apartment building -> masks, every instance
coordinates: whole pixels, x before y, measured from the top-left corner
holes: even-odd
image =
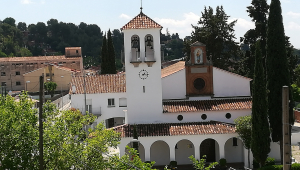
[[[0,86],[6,86],[6,90],[16,91],[25,90],[26,84],[24,77],[24,75],[28,73],[48,65],[56,65],[68,68],[75,71],[81,71],[82,73],[83,67],[83,62],[81,50],[81,47],[65,47],[65,55],[57,56],[45,56],[23,57],[14,57],[0,58]],[[26,82],[29,83],[31,82]]]

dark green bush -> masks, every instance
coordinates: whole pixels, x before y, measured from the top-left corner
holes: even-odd
[[[268,157],[265,163],[265,166],[275,165],[275,158]]]
[[[283,170],[283,165],[268,165],[270,166],[265,166],[259,169],[260,170]],[[292,164],[291,170],[300,170],[300,164],[299,163],[296,163]]]
[[[275,159],[270,157],[268,157],[265,163],[265,166],[275,165]],[[254,166],[252,167],[256,169],[259,168],[259,164],[254,158],[253,163],[252,165]]]
[[[170,168],[173,168],[177,167],[177,161],[171,161],[169,164]]]
[[[219,165],[222,167],[225,167],[227,163],[226,159],[225,158],[221,158],[219,161]]]

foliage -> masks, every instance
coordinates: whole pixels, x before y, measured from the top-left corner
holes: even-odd
[[[145,163],[141,161],[140,157],[131,155],[138,155],[137,151],[134,149],[127,146],[126,145],[126,149],[130,152],[129,153],[128,155],[124,155],[120,159],[118,155],[114,155],[114,156],[109,158],[108,162],[112,162],[108,168],[113,169],[127,169],[134,170],[138,168],[138,169],[147,170],[152,170],[152,166],[153,166],[155,162],[154,161],[150,163],[146,162]],[[129,158],[132,157],[132,159]]]
[[[226,159],[225,158],[221,158],[219,161],[219,165],[222,167],[225,167],[227,163]]]
[[[268,157],[265,162],[265,163],[264,167],[272,165],[275,165],[275,159],[270,157]],[[258,167],[259,169],[259,164],[254,158],[253,163],[253,168],[257,169]]]
[[[108,55],[107,46],[106,33],[103,38],[102,49],[101,47],[102,52],[101,61],[101,74],[108,74],[109,72],[108,63],[107,65],[108,61],[108,57],[107,59]]]
[[[251,120],[251,116],[249,115],[247,116],[243,116],[239,117],[236,119],[234,121],[236,125],[236,131],[243,142],[244,146],[246,149],[250,149],[251,143],[251,131],[252,127]]]
[[[80,111],[75,109],[59,112],[53,103],[47,102],[43,105],[44,151],[44,169],[123,169],[135,169],[132,167],[137,167],[141,169],[149,169],[153,166],[154,162],[148,163],[143,163],[139,157],[137,156],[130,160],[129,155],[125,155],[121,158],[117,155],[112,155],[109,148],[116,148],[121,136],[111,129],[106,129],[102,123],[98,124],[95,129],[89,129],[90,135],[82,128],[93,123],[96,117],[91,114],[82,115]],[[38,140],[39,136],[38,129],[38,124],[37,109],[32,109],[34,103],[23,93],[20,97],[20,102],[16,102],[11,96],[0,96],[0,155],[1,169],[38,169],[38,160],[39,156],[38,151]],[[134,149],[128,148],[131,155],[138,155]]]
[[[295,85],[297,84],[293,84],[291,85],[292,89],[293,100],[297,102],[300,102],[300,90],[299,86]]]
[[[192,35],[191,37],[194,42],[198,41],[206,44],[206,52],[208,59],[212,59],[214,66],[223,69],[227,70],[235,64],[232,62],[238,54],[239,48],[235,40],[234,27],[237,21],[237,19],[229,23],[228,20],[229,17],[225,12],[222,6],[221,7],[217,6],[215,14],[211,7],[207,8],[205,7],[201,17],[198,22],[198,26],[192,26],[194,30],[192,31]]]
[[[107,64],[109,69],[109,74],[114,74],[116,73],[116,69],[115,54],[113,43],[111,31],[109,30],[107,34],[107,63],[103,63],[103,64]]]
[[[283,170],[283,165],[269,165],[271,166],[267,166],[260,168],[258,169],[260,170]],[[291,165],[291,170],[300,170],[300,164],[299,163],[295,163]]]
[[[57,87],[57,83],[50,81],[48,81],[44,83],[44,86],[45,90],[51,94],[51,97],[55,96],[54,95],[55,90]]]
[[[281,6],[279,0],[271,0],[270,11],[268,20],[267,39],[267,56],[266,60],[267,76],[267,88],[269,92],[268,95],[268,112],[270,125],[272,136],[272,142],[279,142],[282,138],[282,98],[279,96],[282,96],[282,86],[290,86],[290,82],[287,56],[285,47],[286,41],[284,33],[284,29],[282,17],[281,12]],[[290,118],[292,118],[292,112],[290,112]],[[289,96],[292,98],[292,95]],[[289,123],[293,123],[292,121]]]
[[[216,162],[214,162],[210,163],[207,167],[206,165],[206,161],[205,156],[206,158],[205,154],[202,159],[199,160],[201,161],[195,159],[193,155],[192,155],[189,157],[193,163],[195,169],[196,168],[198,170],[209,170],[219,164]]]
[[[173,169],[177,168],[177,161],[170,161],[169,166],[172,170]]]
[[[265,79],[265,75],[263,67],[262,56],[260,48],[260,41],[257,41],[256,45],[255,62],[255,68],[253,84],[252,107],[252,118],[251,125],[252,123],[251,142],[251,150],[255,159],[259,162],[261,167],[264,166],[266,160],[270,151],[270,144],[271,140],[269,136],[270,136],[269,126],[267,114],[267,99]]]
[[[37,169],[37,162],[38,132],[38,127],[37,123],[38,119],[37,114],[37,110],[32,108],[35,104],[30,100],[28,99],[25,93],[20,94],[20,102],[15,102],[13,97],[9,96],[0,96],[0,155],[1,169]]]

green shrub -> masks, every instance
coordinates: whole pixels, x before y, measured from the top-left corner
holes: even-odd
[[[268,165],[270,166],[265,166],[259,169],[260,170],[283,170],[283,165]],[[300,170],[300,164],[299,163],[296,163],[292,164],[291,170]]]
[[[270,157],[268,157],[265,162],[265,166],[264,167],[266,166],[275,165],[275,159]],[[252,164],[254,169],[255,169],[259,168],[259,164],[254,158],[253,163],[254,164]]]
[[[227,163],[226,159],[225,158],[221,158],[219,161],[219,165],[222,167],[225,167]]]
[[[171,161],[169,164],[170,168],[173,168],[177,167],[177,161]]]
[[[268,157],[265,163],[265,166],[275,165],[275,158]]]

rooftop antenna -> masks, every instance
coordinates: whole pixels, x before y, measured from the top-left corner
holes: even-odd
[[[141,8],[141,14],[142,12],[142,8],[143,10],[142,5],[142,0],[141,1],[141,5],[140,10]]]

